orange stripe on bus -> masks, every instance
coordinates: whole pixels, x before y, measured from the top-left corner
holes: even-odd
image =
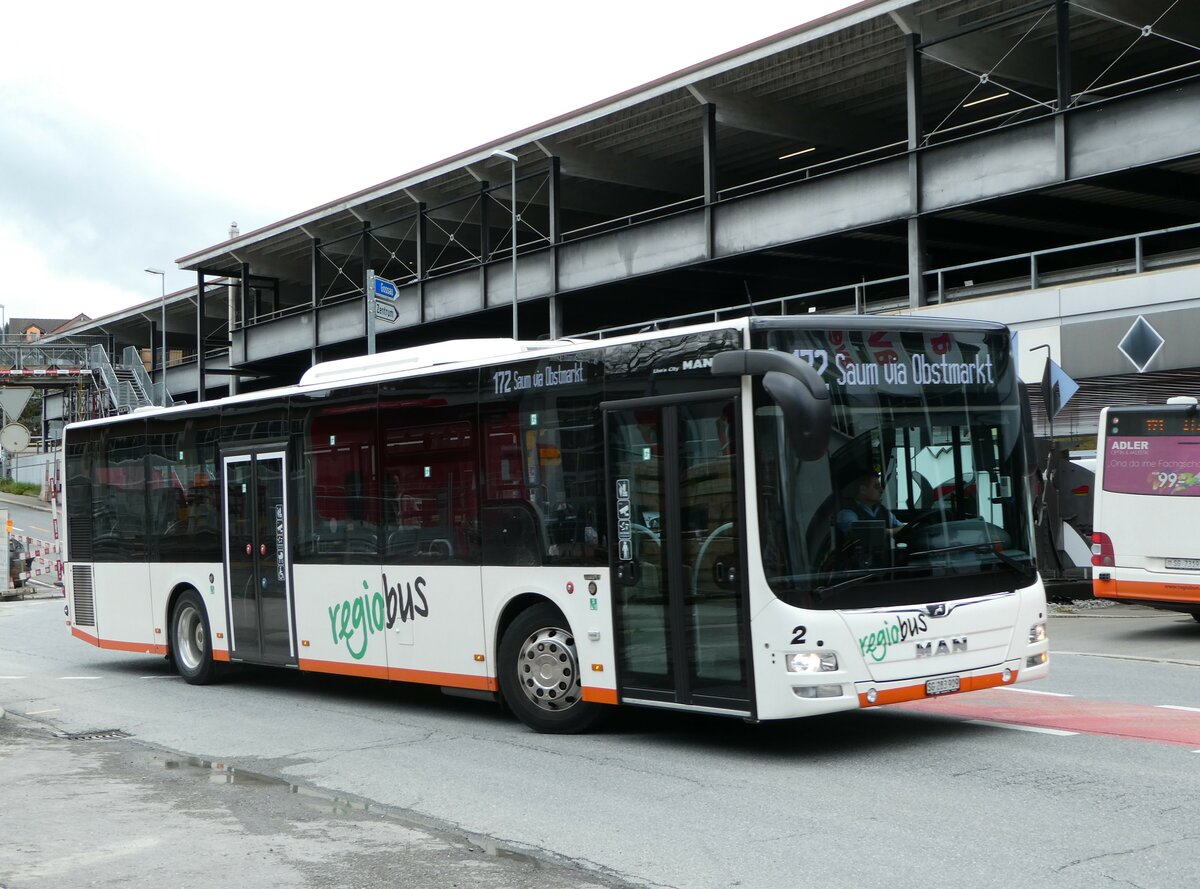
[[[148,653],[165,655],[168,647],[160,644],[104,640],[80,630],[72,625],[71,630],[73,635],[82,640],[102,649],[140,653]]]
[[[582,691],[582,699],[586,702],[615,705],[618,704],[618,696],[616,690],[600,688],[584,687]]]
[[[88,643],[98,647],[100,645],[98,638],[91,635],[80,630],[72,625],[71,630],[72,635]]]
[[[1196,584],[1117,580],[1102,580],[1093,578],[1093,595],[1099,598],[1126,599],[1187,603],[1200,605],[1200,585]]]
[[[388,672],[386,667],[370,665],[341,663],[307,659],[298,660],[298,665],[301,670],[369,678],[388,679]]]
[[[444,673],[428,671],[395,668],[389,670],[389,678],[393,680],[493,692],[498,690],[497,681],[493,678],[463,674]]]
[[[925,682],[913,685],[897,688],[878,690],[876,700],[872,703],[868,702],[865,692],[859,694],[860,706],[864,708],[924,699],[931,696],[926,694]],[[1018,673],[1013,670],[1009,683],[1004,682],[1002,673],[987,674],[980,676],[967,676],[961,678],[959,691],[950,693],[954,694],[985,689],[1015,683]],[[936,695],[932,697],[941,697],[945,695]]]
[[[426,671],[371,665],[351,664],[309,659],[299,659],[298,667],[303,670],[369,678],[374,678],[485,691],[497,691],[497,680],[482,676]]]
[[[497,679],[491,677],[356,664],[309,659],[299,659],[298,666],[302,670],[359,677],[391,680],[492,692],[499,691]],[[133,643],[102,640],[73,626],[70,630],[74,636],[99,648],[142,653],[167,654],[167,646],[148,643]],[[584,687],[583,700],[590,702],[615,705],[619,702],[616,690]],[[213,661],[230,662],[230,652],[225,650],[214,650],[212,654]]]

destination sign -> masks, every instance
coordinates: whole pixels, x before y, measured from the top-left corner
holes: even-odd
[[[495,394],[508,394],[514,392],[546,389],[587,382],[587,366],[581,361],[566,361],[562,363],[551,363],[534,370],[510,369],[499,369],[492,372],[493,390]]]
[[[810,364],[832,390],[852,395],[858,392],[916,393],[921,390],[947,388],[989,388],[995,386],[1010,367],[1007,358],[1007,342],[1002,334],[988,332],[833,330],[771,330],[767,336],[770,348],[788,351]]]

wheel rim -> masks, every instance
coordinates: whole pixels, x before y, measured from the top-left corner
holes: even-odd
[[[570,634],[559,628],[548,627],[539,629],[530,635],[521,646],[517,667],[519,684],[527,699],[540,709],[552,712],[561,712],[575,705],[580,699],[581,684],[574,641]]]
[[[191,603],[180,607],[176,621],[176,641],[179,660],[188,671],[194,671],[201,665],[207,646],[204,623],[198,610]]]

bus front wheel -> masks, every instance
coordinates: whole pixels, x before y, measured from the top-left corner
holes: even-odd
[[[188,683],[200,685],[212,681],[216,674],[216,668],[212,659],[211,634],[206,612],[198,594],[190,590],[181,594],[175,603],[170,624],[170,643],[172,660],[178,672]]]
[[[523,611],[505,631],[499,648],[499,680],[505,703],[524,724],[536,731],[544,733],[577,733],[589,729],[601,715],[601,705],[583,702],[580,671],[574,638],[566,621],[558,610],[549,604],[540,604]]]

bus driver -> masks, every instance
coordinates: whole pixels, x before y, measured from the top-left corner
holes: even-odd
[[[845,532],[855,524],[861,522],[882,522],[887,534],[894,537],[904,526],[886,506],[881,503],[883,488],[879,476],[873,472],[867,472],[857,477],[853,483],[854,499],[850,505],[839,512],[837,520],[839,530]]]
[[[855,495],[849,506],[839,511],[837,518],[839,560],[843,568],[874,569],[892,565],[892,543],[895,536],[904,526],[881,501],[883,489],[879,478],[873,471],[856,476],[851,487]]]

